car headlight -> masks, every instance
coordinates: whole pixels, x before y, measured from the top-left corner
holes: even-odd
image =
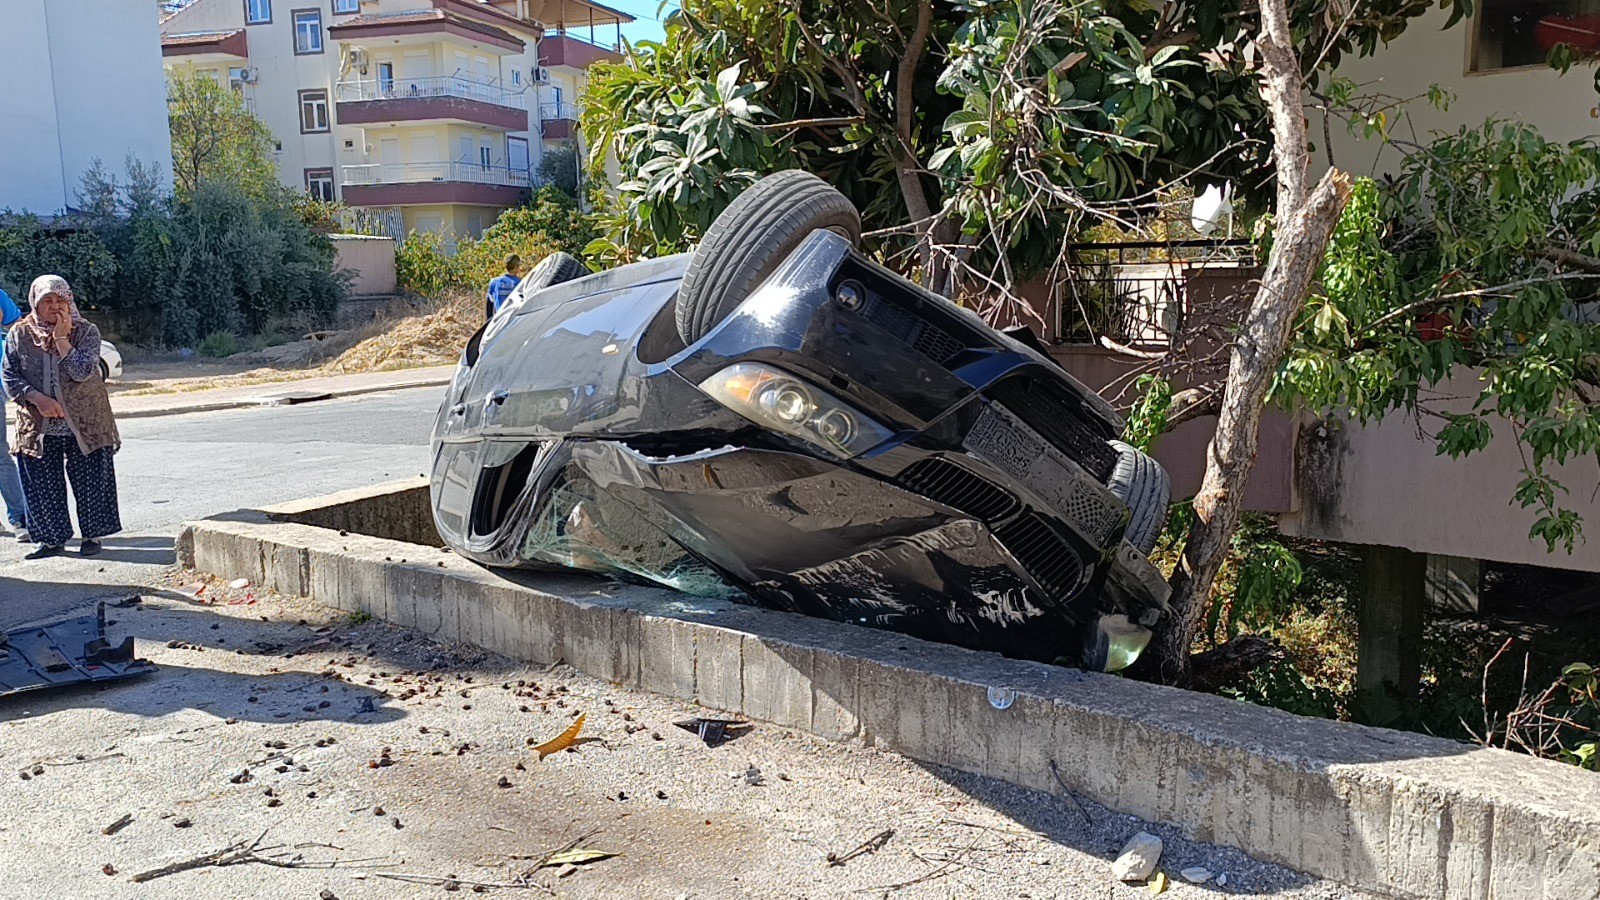
[[[842,458],[854,457],[880,444],[892,435],[888,429],[832,395],[781,370],[755,363],[739,363],[718,372],[700,384],[701,389],[727,407],[760,425],[803,440]]]

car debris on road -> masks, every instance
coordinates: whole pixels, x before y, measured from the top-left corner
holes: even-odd
[[[98,603],[94,614],[16,629],[0,636],[0,696],[87,682],[113,681],[147,674],[157,670],[153,663],[135,657],[134,640],[131,636],[114,646],[106,638],[105,603]]]

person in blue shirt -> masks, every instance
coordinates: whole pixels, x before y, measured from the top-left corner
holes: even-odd
[[[505,273],[491,281],[488,287],[486,298],[486,320],[491,319],[520,282],[524,273],[522,261],[519,255],[514,253],[507,256],[504,261]]]
[[[18,468],[7,438],[6,397],[4,391],[0,391],[0,452],[0,489],[0,496],[5,507],[7,518],[18,540],[24,542],[30,540],[26,519],[26,505]],[[0,351],[4,348],[5,334],[10,326],[21,318],[20,310],[4,290],[0,288]]]

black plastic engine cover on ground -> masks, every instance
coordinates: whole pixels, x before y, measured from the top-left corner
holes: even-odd
[[[157,670],[152,662],[134,657],[134,638],[128,636],[120,644],[112,645],[106,639],[105,605],[101,602],[93,615],[15,630],[0,637],[0,696],[86,682],[112,681],[144,675]]]

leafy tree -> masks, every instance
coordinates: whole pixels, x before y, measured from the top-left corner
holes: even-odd
[[[538,174],[545,184],[575,200],[579,197],[579,169],[580,163],[577,150],[571,146],[564,145],[545,148],[539,164]]]
[[[657,252],[682,249],[750,178],[750,173],[795,166],[818,172],[852,197],[881,250],[946,293],[1014,289],[1058,260],[1063,242],[1103,217],[1135,223],[1158,189],[1181,179],[1234,182],[1243,198],[1260,210],[1270,198],[1272,137],[1256,86],[1256,1],[972,0],[899,4],[687,0],[668,21],[664,41],[640,43],[620,63],[596,67],[590,82],[584,127],[600,147],[612,147],[624,173],[623,205],[637,224],[616,217],[608,224],[620,243]],[[1434,0],[1385,0],[1354,5],[1317,2],[1295,3],[1290,22],[1304,70],[1311,76],[1350,52],[1369,52],[1431,6]]]
[[[1541,514],[1530,536],[1570,551],[1583,532],[1576,512],[1561,505],[1567,490],[1549,470],[1551,465],[1600,454],[1600,324],[1591,313],[1600,296],[1600,142],[1552,143],[1527,125],[1489,121],[1410,149],[1398,178],[1389,184],[1361,183],[1330,248],[1321,278],[1322,290],[1308,305],[1300,340],[1279,377],[1279,399],[1321,410],[1345,409],[1363,423],[1400,408],[1425,414],[1441,454],[1460,456],[1488,446],[1496,419],[1505,419],[1527,462],[1514,499]],[[1428,390],[1464,369],[1478,373],[1475,394],[1465,406],[1444,401]]]
[[[194,193],[204,181],[228,182],[252,198],[265,199],[279,188],[277,165],[272,155],[275,141],[270,130],[245,108],[243,98],[208,75],[179,66],[168,75],[168,110],[176,188],[181,199]]]

